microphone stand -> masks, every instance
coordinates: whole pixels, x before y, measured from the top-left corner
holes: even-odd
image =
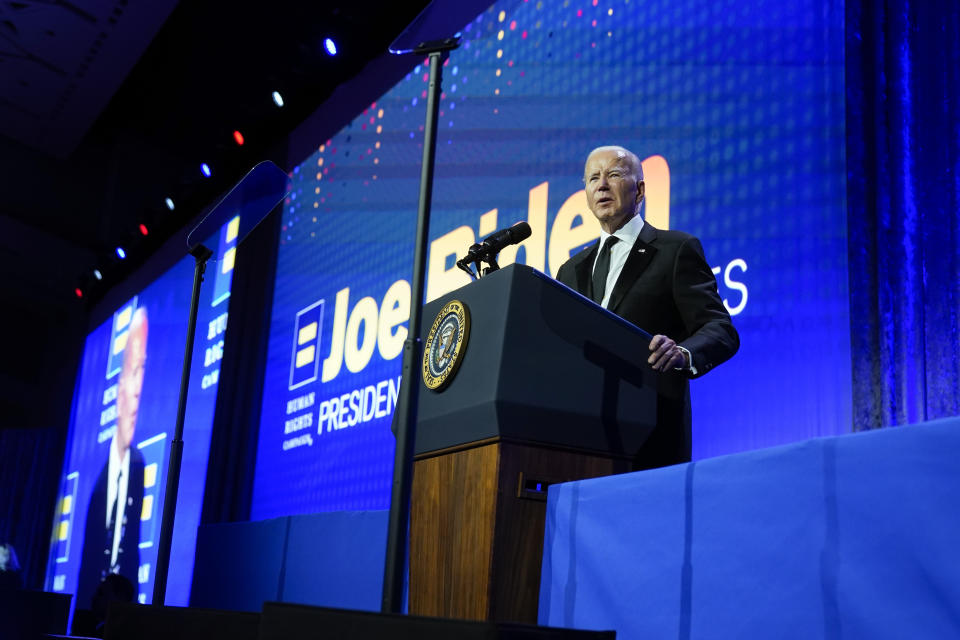
[[[418,373],[421,350],[420,336],[428,235],[436,148],[436,136],[440,89],[442,81],[442,65],[451,50],[459,46],[459,38],[454,37],[438,41],[422,43],[411,51],[415,54],[429,56],[429,79],[421,175],[408,334],[403,350],[401,387],[397,405],[398,421],[382,595],[381,611],[385,613],[403,613],[404,579],[406,575],[408,532],[417,410]]]
[[[481,244],[475,244],[470,247],[467,255],[456,262],[456,266],[468,274],[474,280],[478,279],[500,269],[497,263],[496,258],[499,252],[495,253],[491,252],[488,248]],[[470,266],[471,263],[476,265],[476,274]],[[482,265],[485,261],[489,266],[483,269]]]
[[[171,445],[167,471],[166,485],[158,543],[152,605],[164,606],[165,595],[180,474],[183,450],[183,434],[191,365],[198,312],[200,291],[207,262],[214,253],[202,244],[198,244],[189,250],[195,259],[195,267],[187,333],[174,435]]]

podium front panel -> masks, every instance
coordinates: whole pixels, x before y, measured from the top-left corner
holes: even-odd
[[[547,276],[525,265],[513,264],[427,304],[423,311],[423,345],[434,319],[450,300],[459,300],[468,308],[471,328],[458,372],[441,392],[428,389],[419,374],[416,383],[419,391],[416,451],[417,455],[496,437],[631,457],[643,444],[656,422],[657,374],[645,363],[649,335]]]

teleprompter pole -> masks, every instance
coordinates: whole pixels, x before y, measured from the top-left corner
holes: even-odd
[[[449,46],[442,50],[429,51],[429,81],[420,188],[408,335],[404,343],[402,367],[402,384],[397,406],[398,422],[383,586],[381,611],[385,613],[402,613],[404,580],[406,569],[409,513],[413,470],[413,458],[417,412],[418,366],[421,352],[420,333],[425,270],[436,146],[437,121],[443,62],[448,56]]]
[[[200,291],[207,262],[212,255],[212,251],[201,244],[194,247],[189,252],[195,257],[195,268],[186,343],[179,393],[178,407],[174,435],[170,449],[163,509],[161,516],[161,525],[158,546],[152,604],[160,606],[164,604],[177,496],[183,449],[183,434],[191,365],[198,311]]]

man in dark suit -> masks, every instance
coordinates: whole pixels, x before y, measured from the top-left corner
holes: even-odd
[[[94,594],[105,577],[112,573],[122,575],[134,585],[138,585],[140,523],[144,488],[144,458],[133,442],[143,382],[148,327],[146,311],[142,307],[134,313],[127,335],[122,368],[118,379],[117,400],[117,423],[107,460],[95,483],[88,506],[82,555],[77,587],[76,604],[78,609],[90,609]]]
[[[716,280],[706,260],[699,240],[688,233],[657,229],[643,220],[644,186],[641,164],[636,155],[621,147],[611,146],[594,149],[587,158],[584,177],[587,204],[603,230],[597,243],[571,257],[558,271],[557,279],[653,335],[648,354],[633,354],[636,358],[645,357],[654,370],[662,373],[658,378],[657,426],[635,458],[636,469],[653,468],[691,460],[691,417],[688,378],[699,377],[734,355],[739,346],[739,337],[717,291]]]

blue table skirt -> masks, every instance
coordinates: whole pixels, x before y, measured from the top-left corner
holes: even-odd
[[[654,470],[554,486],[549,491],[539,615],[539,624],[587,629],[616,629],[619,639],[646,638],[960,638],[960,417],[916,425],[821,439]]]

